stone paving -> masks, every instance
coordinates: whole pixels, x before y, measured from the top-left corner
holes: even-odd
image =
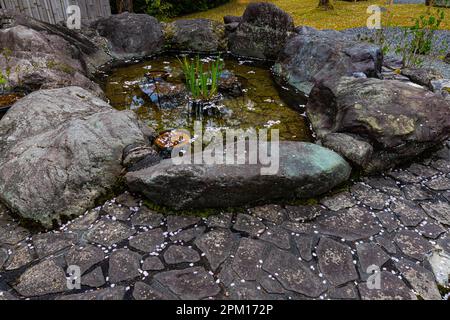
[[[448,291],[441,286],[447,284],[450,265],[450,141],[444,148],[430,157],[412,165],[377,176],[361,178],[351,182],[350,186],[325,196],[315,205],[268,205],[235,212],[226,212],[206,218],[160,214],[148,209],[140,198],[125,193],[63,226],[60,230],[41,234],[32,234],[11,217],[5,208],[0,207],[0,299],[85,299],[89,300],[126,299],[146,300],[151,299],[448,299]],[[69,290],[68,283],[68,266],[79,266],[81,273],[81,289]],[[370,272],[377,265],[380,271],[375,278]],[[379,279],[380,289],[373,288],[373,279]]]

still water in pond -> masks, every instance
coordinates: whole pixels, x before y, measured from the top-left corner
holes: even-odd
[[[216,131],[220,129],[262,129],[266,128],[279,129],[280,140],[303,141],[310,141],[311,137],[308,123],[303,111],[299,111],[299,106],[289,106],[283,101],[277,88],[272,79],[270,69],[259,67],[249,61],[244,61],[225,59],[224,68],[229,73],[234,74],[239,81],[240,95],[224,93],[222,99],[218,102],[225,111],[218,115],[202,117],[204,131]],[[192,115],[191,108],[187,102],[177,103],[172,107],[161,107],[142,91],[142,83],[147,82],[145,75],[149,73],[153,75],[165,74],[164,81],[170,83],[174,88],[178,86],[184,88],[182,69],[180,63],[176,57],[163,57],[113,69],[104,79],[103,84],[105,92],[112,106],[121,110],[133,109],[147,124],[158,132],[175,129],[186,129],[192,132],[194,123],[199,118]]]

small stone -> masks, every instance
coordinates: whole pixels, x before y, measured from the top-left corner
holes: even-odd
[[[264,232],[266,227],[263,223],[254,217],[247,214],[239,214],[236,219],[236,223],[234,224],[233,228],[238,231],[244,232],[252,236],[257,236]]]
[[[106,283],[101,267],[97,267],[91,272],[81,277],[81,284],[87,286],[94,288],[100,287],[104,285]]]
[[[232,233],[227,229],[216,229],[204,234],[195,240],[195,244],[201,251],[205,253],[206,257],[210,264],[213,271],[217,270],[217,269],[229,256],[233,247],[235,242]]]
[[[417,293],[421,297],[426,300],[441,300],[442,298],[436,284],[433,273],[418,265],[409,261],[403,259],[395,263],[397,268]]]
[[[408,256],[417,260],[422,261],[425,257],[425,255],[429,253],[433,248],[431,244],[421,236],[417,233],[409,230],[400,230],[395,237],[395,242],[403,253]]]
[[[156,274],[154,278],[158,282],[169,289],[182,299],[187,300],[196,300],[217,295],[220,291],[220,287],[216,284],[212,275],[207,272],[203,267],[194,267],[181,270],[175,270],[163,272]]]
[[[436,239],[447,230],[438,223],[433,220],[424,220],[417,228],[417,229],[424,237],[432,239]]]
[[[192,216],[183,216],[171,215],[167,217],[167,227],[168,232],[171,232],[186,228],[187,227],[191,226],[198,223],[200,220],[200,218]]]
[[[144,206],[142,207],[141,207],[137,213],[133,216],[131,221],[134,226],[141,226],[154,227],[152,228],[159,227],[161,224],[163,219],[163,215],[155,212]]]
[[[377,236],[375,239],[377,243],[379,243],[387,252],[391,254],[395,254],[397,252],[395,244],[393,241],[383,236]]]
[[[138,234],[129,241],[130,247],[143,252],[150,253],[158,250],[163,248],[161,247],[165,240],[165,236],[161,228],[148,231],[144,232]]]
[[[319,262],[319,267],[325,278],[331,282],[335,287],[346,283],[350,281],[358,279],[358,275],[354,265],[350,248],[347,246],[327,238],[321,238],[317,249],[317,253]]]
[[[364,244],[357,243],[356,245],[357,253],[361,267],[362,271],[363,272],[369,275],[373,273],[368,272],[370,266],[375,266],[380,269],[391,257],[385,253],[377,244],[371,243],[362,243]]]
[[[370,285],[377,285],[370,282],[369,283],[364,282],[358,284],[358,289],[363,300],[417,300],[417,298],[406,285],[403,281],[396,276],[391,273],[383,270],[380,274],[380,288],[373,287]]]
[[[164,268],[164,266],[160,259],[157,257],[149,257],[144,260],[142,268],[145,271],[156,271],[163,270]]]
[[[310,236],[301,235],[297,237],[294,237],[294,241],[300,254],[300,257],[305,260],[308,261],[312,260],[313,238],[314,237]]]
[[[88,241],[100,244],[104,246],[109,247],[122,241],[133,235],[135,232],[130,228],[126,225],[120,222],[103,219],[95,224],[93,228],[89,230],[86,237]]]
[[[377,217],[380,221],[385,229],[389,232],[391,232],[395,230],[399,227],[400,224],[398,220],[393,213],[386,211],[381,211],[375,213]]]
[[[383,193],[378,192],[375,190],[361,183],[357,183],[351,187],[351,191],[361,202],[370,207],[377,210],[382,210],[385,206],[390,197]]]
[[[140,266],[141,256],[138,254],[127,249],[120,249],[111,253],[109,264],[109,281],[112,283],[119,283],[126,280],[134,279],[140,275],[139,270]]]
[[[54,293],[60,293],[68,290],[66,276],[64,270],[52,260],[46,260],[28,269],[20,276],[17,284],[13,287],[19,294],[25,297],[30,297],[41,296]]]
[[[392,202],[390,207],[393,212],[397,215],[402,223],[406,226],[417,226],[425,217],[424,211],[417,205],[412,201],[401,199]]]
[[[66,253],[65,258],[66,262],[68,266],[76,266],[80,267],[81,273],[82,275],[89,269],[96,264],[104,260],[105,258],[104,252],[99,248],[95,246],[91,245],[85,245],[87,246],[80,247],[76,246],[71,249]]]
[[[168,248],[164,254],[164,260],[169,264],[190,263],[188,262],[194,263],[200,261],[200,257],[198,253],[194,250],[190,248],[182,246],[177,245],[173,245]]]
[[[277,224],[281,224],[285,219],[285,211],[281,206],[277,205],[267,205],[263,206],[257,207],[250,209],[250,214],[254,216],[268,221]]]

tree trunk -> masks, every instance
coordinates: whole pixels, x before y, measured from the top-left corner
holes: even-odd
[[[319,3],[318,8],[319,8],[323,10],[330,10],[334,9],[333,5],[330,2],[330,0],[319,0]]]
[[[131,12],[133,12],[133,0],[116,0],[116,5],[118,13],[122,13],[126,11]]]

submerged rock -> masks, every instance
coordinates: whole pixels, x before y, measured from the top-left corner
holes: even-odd
[[[373,172],[392,167],[401,162],[411,159],[426,150],[438,145],[450,135],[450,106],[441,96],[413,83],[407,83],[394,80],[382,80],[371,78],[366,79],[349,77],[342,77],[338,81],[334,80],[324,81],[314,87],[307,105],[307,114],[316,133],[320,139],[330,140],[327,136],[335,133],[352,135],[355,139],[361,140],[360,152],[350,152],[346,139],[334,139],[332,148],[336,151],[341,153],[353,162],[359,164],[366,172]],[[370,149],[367,144],[371,145],[373,149],[371,156]]]
[[[236,164],[232,165],[218,164],[176,164],[170,159],[165,160],[155,166],[127,174],[126,178],[129,188],[134,192],[139,192],[155,203],[177,209],[227,207],[265,203],[279,199],[306,198],[315,196],[328,191],[332,188],[348,179],[351,170],[349,165],[338,155],[332,151],[314,144],[297,142],[280,142],[279,155],[279,170],[272,175],[261,175],[262,164]]]
[[[145,139],[135,115],[131,112],[122,112],[115,110],[106,103],[85,90],[77,87],[69,87],[60,89],[39,91],[31,94],[17,102],[0,122],[0,200],[22,217],[33,220],[51,228],[53,220],[60,221],[61,216],[71,217],[80,215],[95,205],[95,200],[117,186],[122,169],[122,154],[125,147],[134,143],[145,144]]]
[[[369,77],[377,76],[381,73],[382,61],[382,51],[378,46],[370,44],[354,41],[347,38],[340,32],[331,30],[329,31],[319,31],[312,28],[301,28],[296,36],[288,40],[278,58],[277,62],[273,68],[276,81],[283,85],[287,84],[295,89],[303,95],[308,96],[316,83],[332,78],[336,79],[342,76],[349,76],[362,73]]]
[[[232,53],[236,55],[255,58],[275,60],[289,37],[294,33],[294,23],[291,16],[273,4],[272,3],[252,3],[248,5],[241,20],[237,19],[234,21],[239,23],[235,31],[229,35],[229,47]]]

